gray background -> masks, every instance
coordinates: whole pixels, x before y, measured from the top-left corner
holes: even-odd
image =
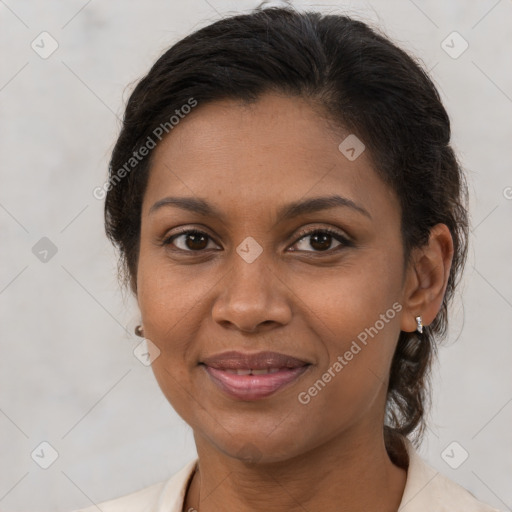
[[[186,2],[99,0],[54,1],[0,0],[0,156],[1,160],[0,225],[2,244],[0,274],[0,511],[54,510],[65,511],[128,493],[169,477],[196,454],[191,430],[172,410],[157,386],[150,367],[145,367],[132,353],[141,340],[132,334],[138,318],[135,302],[117,287],[115,253],[103,234],[102,202],[94,198],[91,191],[105,181],[108,155],[113,146],[129,88],[167,47],[193,30],[231,13],[249,11],[259,1],[190,0]],[[378,24],[395,41],[419,57],[431,71],[452,120],[454,146],[468,172],[473,223],[468,267],[453,315],[451,332],[434,373],[434,405],[430,417],[430,429],[420,452],[429,463],[485,501],[505,511],[512,507],[512,381],[510,377],[512,316],[510,215],[512,207],[511,143],[512,139],[512,4],[509,0],[461,1],[398,0],[382,2],[295,2],[295,6],[344,13]],[[469,43],[469,48],[456,59],[447,54],[440,44],[455,30]],[[45,60],[31,48],[32,41],[41,46],[41,32],[48,31],[60,46]],[[45,236],[57,247],[57,253],[42,263],[31,249]],[[42,469],[30,456],[43,463],[52,453],[39,443],[49,442],[59,454],[49,469]],[[464,448],[470,455],[456,470],[449,466],[461,462]]]

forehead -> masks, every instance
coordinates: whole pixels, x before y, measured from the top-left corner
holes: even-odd
[[[341,129],[334,130],[305,99],[271,93],[263,96],[254,104],[246,104],[233,100],[224,100],[197,106],[190,114],[180,121],[155,149],[144,204],[146,214],[153,203],[166,195],[184,195],[215,199],[224,203],[225,208],[257,204],[272,211],[287,198],[291,200],[328,193],[336,193],[367,204],[369,210],[377,210],[381,207],[393,208],[397,203],[395,196],[374,171],[367,150],[363,151],[355,160],[351,160],[339,149],[339,145],[351,134]]]

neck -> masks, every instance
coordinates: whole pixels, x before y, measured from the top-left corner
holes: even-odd
[[[339,439],[332,440],[306,454],[280,462],[250,464],[213,449],[204,438],[196,435],[196,444],[199,457],[198,470],[193,477],[186,497],[184,511],[211,512],[221,510],[236,510],[240,512],[264,512],[318,510],[325,512],[366,512],[374,510],[381,512],[396,512],[400,504],[406,480],[406,470],[394,465],[388,456],[382,435],[340,443]]]

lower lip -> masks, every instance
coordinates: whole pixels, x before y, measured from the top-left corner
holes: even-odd
[[[298,379],[307,369],[310,365],[289,369],[283,369],[278,372],[260,375],[239,375],[218,369],[203,365],[213,382],[224,392],[231,397],[244,400],[256,400],[264,398],[274,393],[278,390]]]

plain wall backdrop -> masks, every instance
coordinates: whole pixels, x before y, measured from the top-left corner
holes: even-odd
[[[83,0],[57,1],[0,0],[0,227],[1,244],[0,262],[0,510],[11,512],[50,510],[67,511],[128,493],[170,477],[196,454],[191,429],[178,417],[159,390],[150,368],[143,365],[132,353],[141,341],[132,332],[139,318],[135,300],[120,291],[116,278],[116,254],[103,233],[103,204],[91,191],[105,182],[109,155],[119,130],[124,104],[135,81],[141,78],[164,50],[192,31],[234,12],[248,12],[260,2],[216,0],[160,1]],[[504,511],[512,508],[512,380],[510,376],[512,353],[512,242],[511,237],[512,189],[511,161],[512,125],[512,2],[504,0],[467,1],[397,0],[366,2],[293,2],[296,7],[351,15],[379,26],[398,44],[421,59],[433,77],[452,121],[452,143],[467,172],[470,189],[472,225],[469,260],[453,313],[451,330],[434,371],[434,403],[421,453],[430,464],[486,502]]]

